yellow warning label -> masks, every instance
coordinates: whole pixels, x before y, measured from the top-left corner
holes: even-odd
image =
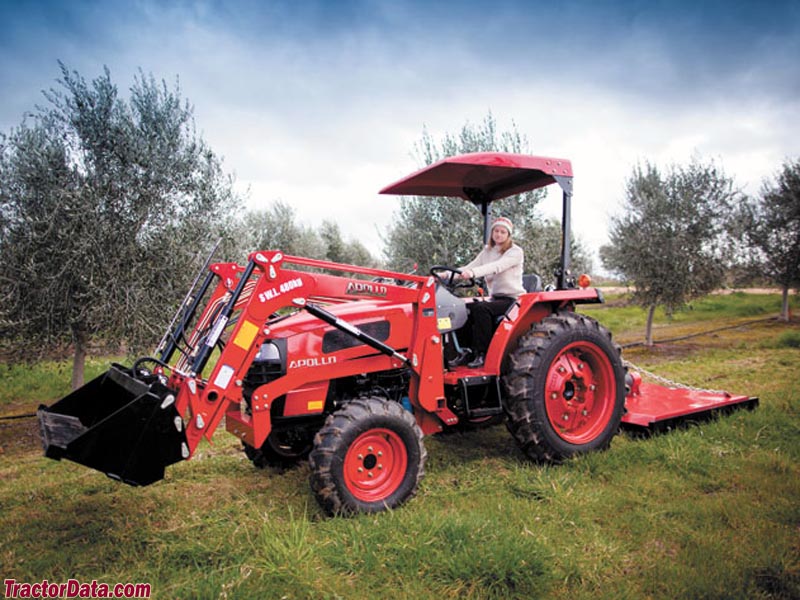
[[[249,349],[258,332],[258,326],[249,321],[244,321],[237,334],[233,342],[237,346],[245,350]]]
[[[450,317],[445,317],[441,318],[438,318],[438,323],[437,323],[439,331],[440,330],[447,329],[451,328],[451,321]]]
[[[324,405],[324,401],[323,400],[319,400],[317,401],[309,401],[307,404],[307,409],[309,412],[312,411],[320,411],[322,410]]]

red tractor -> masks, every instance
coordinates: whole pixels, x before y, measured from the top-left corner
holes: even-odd
[[[373,512],[397,506],[415,494],[425,468],[424,436],[459,426],[503,417],[522,450],[535,461],[557,462],[580,453],[606,449],[622,423],[647,428],[725,407],[757,404],[757,398],[663,387],[645,383],[635,373],[628,373],[610,333],[593,319],[575,312],[576,305],[603,302],[602,294],[582,280],[578,286],[570,271],[570,212],[573,170],[567,160],[500,153],[479,153],[446,158],[386,188],[380,193],[460,197],[478,206],[485,218],[484,240],[488,236],[492,201],[555,183],[563,190],[562,250],[554,283],[543,289],[539,276],[525,276],[526,293],[500,318],[482,368],[445,367],[460,350],[459,335],[467,320],[467,303],[484,301],[480,296],[463,298],[454,294],[456,268],[435,266],[428,277],[288,256],[277,250],[252,252],[246,264],[210,263],[197,279],[154,356],[139,359],[129,369],[115,364],[105,373],[38,414],[46,457],[71,459],[131,485],[147,485],[163,478],[166,466],[191,457],[203,437],[209,439],[224,418],[227,430],[242,440],[246,454],[257,466],[284,465],[308,458],[313,492],[327,514]]]

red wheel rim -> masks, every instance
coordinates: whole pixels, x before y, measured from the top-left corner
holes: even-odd
[[[344,480],[347,487],[356,499],[365,502],[374,502],[384,500],[397,490],[403,480],[408,468],[408,455],[406,447],[399,435],[391,430],[379,428],[370,430],[360,435],[351,445],[346,454],[344,462]]]
[[[552,363],[548,371],[545,387],[545,403],[548,419],[554,431],[564,440],[573,444],[588,444],[599,436],[608,424],[614,412],[616,395],[616,382],[613,366],[605,353],[593,343],[581,341],[570,344],[564,348]]]

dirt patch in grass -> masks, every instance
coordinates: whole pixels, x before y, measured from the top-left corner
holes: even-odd
[[[40,435],[37,420],[32,417],[26,417],[12,419],[4,418],[0,420],[0,456],[4,457],[13,456],[35,452],[40,452],[42,447]]]
[[[675,359],[681,359],[695,354],[703,347],[695,343],[682,342],[680,343],[659,343],[651,347],[647,347],[643,345],[632,346],[624,350],[623,357],[633,360],[637,358],[644,358],[651,360],[665,361]]]

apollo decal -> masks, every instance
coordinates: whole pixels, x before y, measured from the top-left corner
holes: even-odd
[[[300,278],[296,278],[282,283],[279,285],[259,294],[259,301],[263,303],[278,297],[283,294],[303,286],[303,280]]]
[[[349,295],[359,295],[386,296],[388,295],[388,288],[383,285],[368,282],[350,281],[347,285],[345,293]]]
[[[298,359],[290,361],[289,366],[290,369],[301,368],[316,367],[334,364],[338,361],[334,355],[329,357],[325,357],[317,358],[318,357],[303,359]]]

